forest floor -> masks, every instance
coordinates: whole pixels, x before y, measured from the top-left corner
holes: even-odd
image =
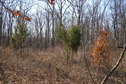
[[[93,84],[87,69],[85,65],[84,55],[83,50],[79,51],[75,57],[74,55],[74,59],[72,63],[71,62],[71,66],[69,69],[68,67],[65,60],[63,50],[59,47],[54,48],[56,49],[51,49],[51,48],[46,51],[42,51],[35,49],[25,49],[22,51],[15,51],[9,48],[0,48],[0,84]],[[126,55],[121,64],[118,68],[112,75],[107,82],[107,84],[126,84]],[[111,53],[113,60],[113,65],[115,64],[118,58],[120,51],[121,50],[119,50]],[[97,78],[93,75],[95,75],[97,74],[92,71],[96,69],[90,69],[95,80],[96,81],[101,81],[102,79],[102,77]],[[86,57],[89,57],[90,57],[88,52],[85,53]],[[87,58],[87,59],[90,68],[90,66],[89,58]],[[99,82],[96,83],[99,84]]]

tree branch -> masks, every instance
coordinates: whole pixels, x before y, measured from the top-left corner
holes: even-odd
[[[124,57],[124,56],[126,49],[126,44],[125,44],[119,58],[116,64],[115,63],[115,67],[114,65],[113,67],[110,71],[103,79],[101,83],[101,84],[105,84],[105,83],[109,77],[117,68],[121,62]]]

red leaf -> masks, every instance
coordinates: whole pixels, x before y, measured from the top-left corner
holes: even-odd
[[[50,4],[54,4],[54,0],[50,0],[49,2]]]

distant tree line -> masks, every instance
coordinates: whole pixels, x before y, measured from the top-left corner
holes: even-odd
[[[10,42],[14,42],[11,40],[17,37],[14,37],[18,26],[23,23],[23,24],[26,28],[26,30],[28,34],[26,40],[26,47],[38,48],[42,50],[42,49],[46,49],[49,47],[54,47],[58,45],[60,43],[55,36],[56,32],[56,28],[58,24],[63,30],[68,30],[72,24],[73,19],[74,20],[73,24],[79,26],[82,35],[81,40],[81,45],[85,46],[90,47],[91,45],[98,36],[98,31],[101,30],[107,30],[112,32],[112,38],[114,38],[115,45],[116,44],[124,44],[126,41],[126,23],[125,25],[126,19],[126,9],[125,11],[126,5],[126,1],[124,0],[91,0],[90,2],[86,0],[55,0],[55,4],[50,4],[46,2],[41,1],[37,1],[40,3],[44,3],[42,5],[37,3],[36,4],[37,0],[0,0],[0,2],[2,2],[0,6],[0,45],[6,47],[11,46]],[[23,18],[17,17],[13,17],[13,15],[6,10],[2,4],[2,3],[8,8],[12,9],[13,11],[18,9],[24,16],[28,16],[31,18],[31,22],[25,21],[21,19]],[[36,10],[34,11],[32,13],[32,10]],[[63,38],[67,38],[67,35],[66,37]]]

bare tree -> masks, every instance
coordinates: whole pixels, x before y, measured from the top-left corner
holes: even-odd
[[[1,4],[0,9],[0,46],[1,44],[2,32],[2,22],[3,24],[2,19],[2,14],[3,6]]]
[[[126,41],[125,42],[126,37],[125,39],[126,35],[126,26],[124,25],[125,23],[126,18],[125,17],[125,11],[126,13],[125,8],[126,7],[125,4],[126,4],[125,1],[126,0],[120,0],[122,1],[118,0],[112,0],[111,4],[112,3],[110,6],[111,10],[112,22],[112,26],[114,31],[114,35],[119,44],[124,44]]]

